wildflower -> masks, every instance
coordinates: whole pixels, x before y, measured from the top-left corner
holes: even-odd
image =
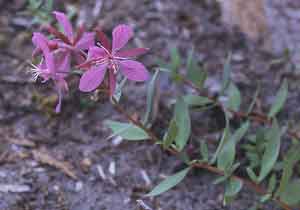
[[[46,29],[48,29],[49,33],[55,36],[57,38],[56,39],[49,42],[48,41],[48,46],[54,48],[59,48],[64,49],[62,55],[64,57],[71,57],[73,54],[76,60],[77,64],[79,64],[83,62],[85,58],[85,54],[84,50],[88,50],[89,48],[90,47],[94,45],[94,38],[95,34],[92,32],[85,32],[85,29],[83,25],[79,27],[79,29],[75,35],[73,29],[71,22],[68,19],[66,15],[62,12],[54,11],[53,13],[58,22],[64,31],[64,33],[58,31],[58,30],[51,26],[47,26]]]
[[[149,50],[145,48],[138,48],[127,50],[121,50],[133,36],[133,31],[130,26],[124,25],[120,25],[113,29],[113,35],[112,46],[103,32],[97,30],[97,35],[100,40],[99,46],[94,46],[90,48],[88,54],[87,61],[79,66],[83,68],[88,67],[88,70],[81,76],[80,82],[79,89],[84,92],[89,92],[95,90],[102,82],[105,76],[106,71],[109,70],[109,77],[110,95],[113,95],[116,85],[116,73],[120,70],[122,74],[130,80],[137,81],[144,81],[149,78],[149,74],[147,70],[143,64],[139,62],[132,60],[132,58],[145,53]]]
[[[41,50],[43,57],[41,61],[38,65],[31,65],[34,67],[30,70],[33,72],[33,79],[37,79],[39,77],[43,78],[43,82],[47,82],[50,79],[54,81],[55,87],[58,94],[58,103],[55,109],[57,113],[60,112],[63,92],[68,91],[68,87],[67,83],[64,78],[68,75],[68,71],[66,71],[70,65],[70,60],[69,56],[66,56],[62,50],[51,51],[48,45],[48,40],[43,34],[39,33],[34,33],[32,40],[35,46]]]

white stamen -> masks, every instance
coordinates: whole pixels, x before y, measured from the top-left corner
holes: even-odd
[[[30,63],[31,67],[29,70],[29,72],[33,73],[32,74],[32,78],[30,78],[34,81],[36,81],[39,76],[40,76],[42,72],[41,68],[37,66],[32,63]]]

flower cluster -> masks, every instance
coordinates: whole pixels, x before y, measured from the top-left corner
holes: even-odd
[[[56,112],[60,112],[61,109],[62,95],[68,91],[68,85],[66,79],[72,68],[72,64],[83,71],[79,86],[80,91],[85,92],[90,92],[95,90],[102,82],[106,78],[108,79],[110,95],[113,95],[116,87],[117,79],[117,73],[120,71],[127,79],[135,81],[146,81],[149,77],[148,69],[141,63],[132,59],[149,51],[145,48],[123,49],[126,44],[133,36],[133,31],[131,27],[126,25],[120,25],[114,28],[112,35],[112,44],[107,37],[101,30],[97,29],[93,32],[86,32],[84,26],[80,26],[75,34],[72,25],[65,14],[60,12],[55,11],[53,14],[63,30],[63,33],[51,26],[44,27],[55,38],[49,39],[41,33],[35,32],[32,39],[33,43],[36,47],[33,52],[33,57],[40,56],[41,59],[38,65],[33,65],[32,70],[34,74],[33,79],[42,78],[44,82],[51,80],[54,82],[56,90],[58,94],[58,103],[56,107]]]

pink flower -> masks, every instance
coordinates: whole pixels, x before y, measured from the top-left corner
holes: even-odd
[[[69,55],[66,55],[62,50],[58,50],[51,52],[51,51],[48,45],[49,41],[43,34],[39,33],[34,33],[32,40],[35,46],[41,50],[43,57],[41,61],[36,67],[34,64],[32,70],[34,74],[33,79],[36,80],[39,76],[43,78],[43,82],[47,82],[50,79],[54,81],[56,92],[57,90],[59,100],[56,108],[56,112],[60,112],[63,92],[68,91],[68,86],[64,78],[68,75],[68,71],[64,71],[70,66],[70,59]]]
[[[95,46],[90,48],[88,54],[87,61],[81,65],[78,65],[83,68],[88,67],[88,70],[81,76],[80,82],[79,89],[84,92],[89,92],[95,90],[102,82],[105,76],[106,71],[109,70],[109,77],[110,95],[113,95],[116,85],[116,73],[120,70],[122,74],[130,80],[137,81],[144,81],[149,78],[149,74],[147,70],[143,64],[139,62],[132,60],[131,58],[145,53],[149,50],[145,48],[138,48],[127,50],[121,50],[133,36],[133,32],[132,28],[126,25],[120,25],[113,29],[113,37],[112,46],[103,32],[97,30],[97,34],[101,44],[100,47]]]
[[[59,32],[58,30],[51,26],[47,26],[46,28],[49,32],[51,34],[55,36],[57,38],[54,40],[48,41],[48,45],[50,49],[55,49],[59,48],[63,49],[62,54],[63,57],[71,58],[71,55],[75,55],[74,56],[76,60],[77,64],[79,64],[83,62],[85,58],[85,53],[82,51],[87,50],[92,46],[94,46],[94,38],[95,34],[92,32],[85,32],[84,26],[80,26],[75,36],[73,29],[71,22],[70,22],[65,14],[57,11],[54,11],[53,13],[58,22],[64,31],[64,33]]]

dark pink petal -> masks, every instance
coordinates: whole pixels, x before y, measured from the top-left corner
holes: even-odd
[[[71,53],[69,51],[65,50],[64,51],[60,51],[55,54],[56,64],[57,73],[65,77],[70,70],[71,62]]]
[[[107,54],[104,49],[94,46],[95,47],[90,47],[88,53],[88,60],[98,58],[103,58],[107,56]]]
[[[115,56],[122,57],[126,58],[135,57],[142,55],[148,52],[149,49],[147,48],[133,48],[135,49],[124,50],[116,52]]]
[[[116,76],[112,70],[109,70],[109,93],[111,97],[114,93],[116,88]]]
[[[46,65],[50,72],[54,72],[55,71],[54,58],[52,53],[51,53],[49,48],[47,44],[47,39],[43,34],[39,33],[34,33],[32,40],[36,47],[41,49],[45,58]]]
[[[81,50],[85,50],[90,48],[91,47],[95,45],[94,40],[95,34],[91,32],[92,33],[84,33],[81,38],[76,44],[76,48]]]
[[[149,74],[147,70],[143,64],[139,62],[131,60],[126,60],[124,61],[120,61],[119,63],[121,72],[122,72],[124,76],[128,78],[129,80],[138,81],[144,81],[149,79]]]
[[[95,67],[93,67],[89,70],[85,72],[82,76],[80,80],[79,89],[83,92],[89,92],[94,90],[100,85],[104,78],[106,70],[107,64],[106,64]]]
[[[73,29],[71,23],[68,18],[64,13],[56,11],[53,12],[53,13],[55,16],[57,20],[61,26],[64,30],[68,38],[71,40],[73,39]]]
[[[96,31],[97,38],[100,42],[102,46],[110,52],[111,52],[111,44],[108,38],[104,32],[99,28],[97,28]]]
[[[77,65],[81,65],[81,64],[85,63],[85,59],[86,59],[84,55],[83,57],[83,54],[79,51],[78,52],[74,52],[73,51],[72,56],[73,54]]]
[[[127,43],[133,36],[133,31],[131,27],[126,25],[120,25],[116,27],[115,27],[113,31],[113,38],[112,51],[115,52],[124,47]]]
[[[53,35],[57,38],[61,40],[67,44],[71,45],[71,43],[68,37],[64,34],[60,32],[55,28],[49,25],[44,26],[42,27],[47,30],[49,33]]]

